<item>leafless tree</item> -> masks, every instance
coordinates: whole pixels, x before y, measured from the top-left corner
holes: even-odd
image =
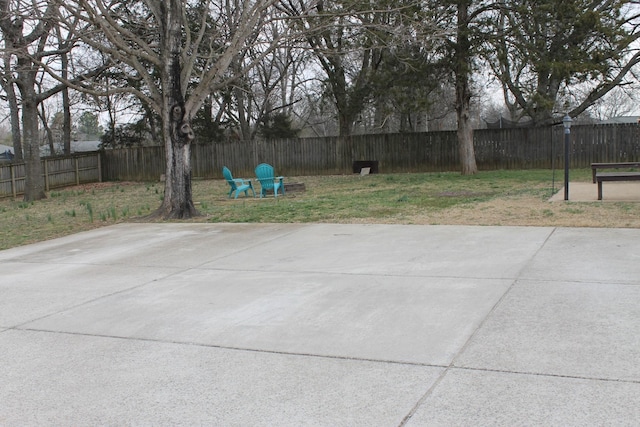
[[[53,30],[57,22],[58,15],[55,3],[40,1],[18,1],[0,0],[0,27],[3,37],[3,50],[5,66],[4,79],[5,90],[10,98],[9,103],[11,110],[12,121],[17,120],[19,107],[21,108],[22,134],[21,143],[14,147],[17,155],[21,146],[26,168],[25,194],[24,198],[28,201],[45,198],[44,186],[40,156],[38,108],[41,102],[65,89],[64,84],[55,84],[46,89],[38,89],[41,82],[44,63],[54,57],[58,58],[68,50],[62,49],[58,46],[52,47]],[[18,129],[18,125],[12,122],[12,131]],[[14,84],[18,90],[19,94],[13,88]]]
[[[164,218],[188,218],[198,214],[192,201],[190,145],[194,137],[191,121],[210,95],[220,89],[228,87],[278,44],[279,40],[268,39],[260,32],[270,16],[270,11],[276,0],[227,0],[223,1],[199,0],[195,1],[167,0],[112,1],[104,0],[67,0],[59,2],[70,16],[83,19],[94,28],[80,35],[84,43],[106,55],[114,68],[143,83],[140,87],[110,88],[107,92],[128,92],[134,94],[147,104],[161,117],[162,136],[166,153],[165,186],[163,202],[154,215]],[[253,62],[245,63],[238,69],[238,58],[244,58],[245,51],[261,45],[260,54]],[[98,88],[83,88],[98,93]]]

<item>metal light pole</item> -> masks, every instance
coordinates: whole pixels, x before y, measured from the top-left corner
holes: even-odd
[[[567,114],[563,119],[564,133],[564,160],[565,164],[564,175],[564,200],[567,201],[569,200],[569,156],[570,134],[570,130],[572,121],[571,117]]]

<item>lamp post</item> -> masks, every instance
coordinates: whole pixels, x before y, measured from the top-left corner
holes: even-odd
[[[563,119],[564,133],[564,161],[565,165],[564,172],[564,200],[567,201],[569,200],[569,154],[570,134],[570,130],[572,121],[571,117],[567,114]]]

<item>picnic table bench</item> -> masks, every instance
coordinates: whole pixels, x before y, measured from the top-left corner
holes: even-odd
[[[640,168],[640,162],[617,162],[615,163],[591,163],[593,184],[597,182],[596,181],[597,169],[607,169],[614,168],[618,169],[625,168]],[[613,178],[609,180],[614,180]]]
[[[596,174],[596,179],[598,187],[598,200],[602,200],[602,183],[605,181],[629,181],[640,180],[640,172],[614,172],[606,173],[602,172]]]

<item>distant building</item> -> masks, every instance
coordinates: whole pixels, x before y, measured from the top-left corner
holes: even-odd
[[[0,161],[9,161],[13,160],[14,157],[13,148],[5,145],[0,144]]]
[[[100,147],[101,141],[99,140],[94,140],[90,141],[71,141],[71,152],[78,152],[95,151],[99,150],[99,145]]]
[[[636,124],[640,123],[640,116],[617,116],[619,117],[614,117],[609,119],[600,121],[599,123],[602,124]]]
[[[96,140],[94,141],[71,141],[71,152],[74,153],[97,151],[100,149],[101,140]],[[0,161],[8,161],[13,160],[15,154],[12,147],[0,144]],[[50,156],[50,149],[48,145],[42,145],[40,148],[40,155],[44,157]],[[61,144],[55,144],[55,150],[57,155],[62,154],[63,148]]]
[[[483,119],[486,125],[486,129],[496,129],[511,128],[528,127],[532,126],[532,121],[529,119],[525,119],[518,121],[513,121],[501,116],[497,120],[493,121],[489,121],[488,119]]]
[[[71,141],[71,153],[77,153],[82,152],[95,151],[99,150],[101,142],[100,140],[95,140],[93,141]],[[41,156],[50,156],[50,149],[48,145],[44,145],[40,147]],[[64,149],[61,144],[55,144],[55,151],[56,155],[60,155]]]

